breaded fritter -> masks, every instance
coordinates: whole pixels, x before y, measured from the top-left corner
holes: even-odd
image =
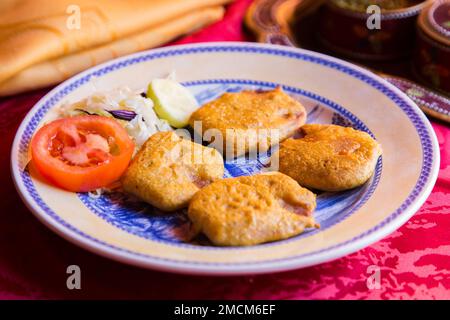
[[[214,145],[223,152],[225,147],[237,157],[251,151],[265,152],[272,145],[277,143],[292,135],[305,123],[307,114],[302,104],[288,95],[280,87],[270,91],[244,91],[236,93],[225,93],[217,99],[204,105],[192,114],[189,122],[195,131],[194,121],[201,121],[203,133],[211,129],[219,130],[223,138],[223,143]],[[272,135],[269,131],[265,136],[262,129],[275,129],[277,135]],[[242,149],[237,146],[236,137],[242,140]],[[258,135],[254,134],[258,129]]]
[[[367,133],[351,128],[334,125],[308,124],[300,128],[305,137],[297,139],[288,139],[281,143],[278,154],[279,158],[279,171],[288,175],[294,179],[302,186],[309,188],[326,191],[341,191],[354,188],[362,185],[371,177],[375,169],[377,161],[382,152],[380,144]]]
[[[272,173],[224,179],[213,183],[199,191],[192,199],[188,211],[188,215],[196,232],[203,232],[213,244],[225,246],[244,246],[285,239],[301,233],[307,228],[316,226],[312,213],[316,206],[316,197],[312,192],[298,185],[296,181],[281,173]]]
[[[172,211],[186,207],[194,194],[203,187],[219,179],[223,178],[224,170],[223,158],[217,150],[203,146],[182,138],[172,132],[158,132],[148,139],[136,155],[122,178],[122,182],[124,190],[140,198],[163,211]]]

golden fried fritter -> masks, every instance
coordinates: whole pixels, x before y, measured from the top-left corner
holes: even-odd
[[[379,144],[367,133],[350,128],[333,125],[308,124],[303,126],[301,130],[304,134],[304,138],[294,139],[288,139],[281,143],[278,154],[279,158],[279,171],[289,175],[304,187],[326,191],[340,191],[354,188],[363,184],[372,176],[378,159],[382,152]]]
[[[181,138],[173,132],[158,132],[148,139],[136,155],[122,178],[122,182],[124,190],[140,198],[163,211],[171,211],[186,207],[194,194],[201,188],[219,179],[223,178],[224,170],[223,158],[217,150],[203,146]]]
[[[222,151],[226,148],[236,156],[242,155],[250,151],[264,152],[272,145],[277,143],[294,134],[306,121],[306,111],[302,104],[285,93],[280,87],[270,91],[244,91],[237,93],[226,93],[217,99],[204,105],[192,114],[189,123],[196,130],[194,122],[201,121],[203,133],[211,129],[219,130],[223,138],[223,143],[214,146]],[[242,147],[238,145],[236,139],[241,139]],[[274,129],[275,135],[271,135],[270,129]]]
[[[312,192],[298,185],[296,181],[281,173],[272,173],[224,179],[213,183],[197,192],[189,204],[188,215],[196,232],[203,232],[215,245],[232,246],[245,246],[283,239],[302,233],[305,228],[316,226],[312,214],[316,206],[316,197]]]

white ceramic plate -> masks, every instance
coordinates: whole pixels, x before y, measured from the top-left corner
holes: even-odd
[[[148,268],[185,273],[208,274],[240,274],[274,272],[313,265],[340,257],[363,248],[389,234],[408,220],[419,208],[431,191],[437,177],[439,156],[437,140],[430,124],[418,107],[405,95],[387,82],[366,70],[337,59],[305,50],[269,45],[238,43],[212,43],[162,48],[139,53],[112,61],[88,70],[62,83],[38,102],[25,118],[17,133],[12,150],[12,170],[17,189],[30,210],[47,226],[65,238],[95,253],[124,262]],[[86,195],[67,192],[49,185],[22,168],[26,165],[29,143],[36,129],[52,117],[52,111],[64,101],[78,101],[94,91],[93,82],[98,90],[109,90],[123,84],[136,89],[144,88],[151,79],[165,76],[172,71],[195,94],[200,103],[213,99],[225,91],[238,91],[245,88],[266,89],[281,85],[290,94],[304,103],[309,113],[308,122],[348,125],[367,131],[381,143],[384,152],[378,163],[374,177],[361,188],[341,193],[323,193],[318,196],[318,207],[314,217],[323,227],[319,230],[309,230],[302,235],[285,240],[256,246],[224,248],[211,246],[207,242],[185,243],[184,237],[188,221],[183,212],[166,215],[157,212],[146,204],[130,200],[122,194],[110,194],[94,199]],[[231,162],[226,164],[227,177],[255,173],[261,169],[262,159],[253,163]]]

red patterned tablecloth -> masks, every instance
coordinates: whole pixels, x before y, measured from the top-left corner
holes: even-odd
[[[153,299],[354,299],[450,299],[450,126],[432,121],[439,141],[442,159],[438,181],[431,195],[421,209],[402,227],[388,237],[363,250],[332,262],[304,269],[275,274],[237,277],[201,277],[178,275],[144,270],[121,264],[93,255],[65,241],[44,227],[25,207],[14,189],[9,167],[11,145],[17,128],[26,113],[47,90],[0,99],[0,172],[1,179],[0,192],[1,196],[0,223],[0,298],[11,299],[106,299],[110,298]],[[238,0],[229,7],[224,20],[182,40],[177,43],[227,40],[246,41],[242,29],[242,17],[251,0]],[[81,290],[68,290],[66,286],[66,267],[72,264],[80,265],[82,272]],[[368,266],[377,266],[380,271],[380,288],[368,289],[367,279],[371,272]]]

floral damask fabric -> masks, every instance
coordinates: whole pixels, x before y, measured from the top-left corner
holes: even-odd
[[[43,90],[9,98],[0,99],[0,195],[0,299],[97,299],[101,298],[144,299],[450,299],[450,126],[438,122],[433,123],[440,145],[441,155],[441,164],[438,181],[431,195],[419,211],[402,227],[386,238],[358,252],[331,262],[304,269],[275,274],[239,277],[207,277],[176,275],[140,269],[124,265],[99,257],[74,246],[51,232],[36,219],[23,204],[15,190],[9,173],[10,149],[17,128],[26,113],[47,90]],[[178,43],[227,40],[245,41],[241,25],[244,12],[251,0],[238,0],[229,7],[224,20],[196,34],[183,39]],[[82,271],[81,290],[68,290],[66,286],[66,268],[73,264],[79,265]]]

